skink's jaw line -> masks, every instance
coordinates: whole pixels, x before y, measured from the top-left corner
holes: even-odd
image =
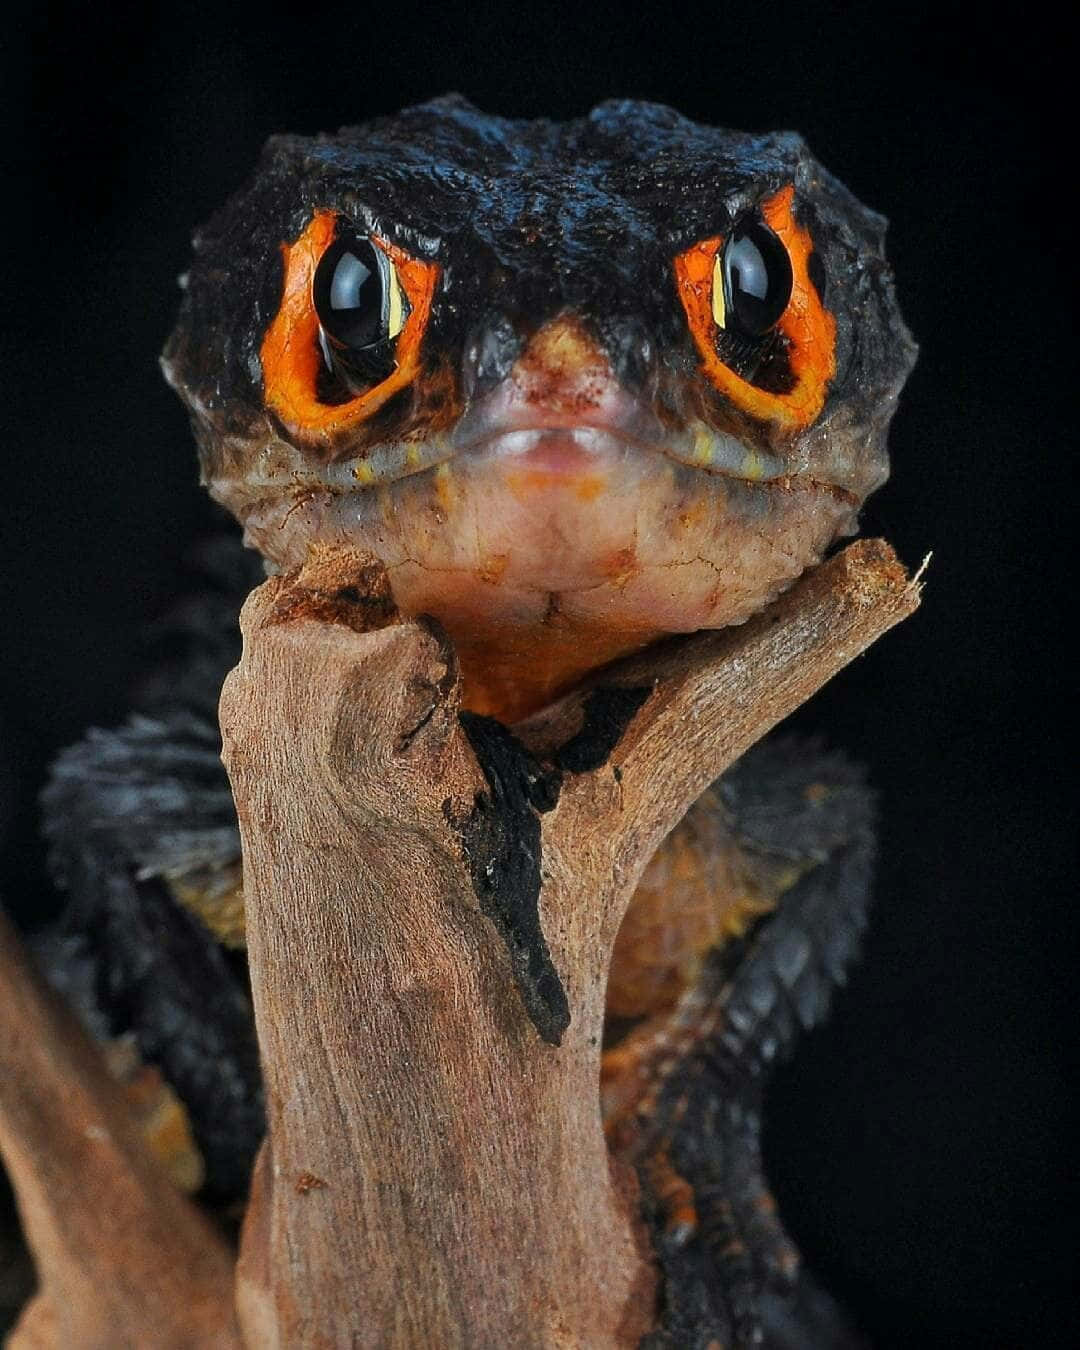
[[[778,454],[693,417],[681,421],[662,420],[649,401],[620,384],[606,367],[594,371],[550,374],[543,380],[515,368],[494,390],[465,407],[456,424],[442,432],[364,447],[361,454],[349,455],[346,440],[332,459],[298,450],[296,459],[302,481],[298,486],[342,492],[387,485],[458,459],[482,463],[494,469],[532,457],[545,458],[541,447],[546,438],[563,446],[564,471],[569,472],[572,459],[584,473],[606,468],[631,454],[660,455],[687,467],[753,484],[789,479],[800,469],[793,456]]]
[[[493,432],[464,443],[455,436],[385,443],[368,449],[363,455],[322,463],[311,460],[268,477],[255,468],[248,478],[250,487],[292,486],[299,490],[357,491],[390,484],[465,458],[484,458],[492,462],[523,458],[547,441],[558,439],[574,445],[583,455],[595,457],[597,469],[625,454],[660,455],[689,468],[751,484],[766,484],[797,477],[799,473],[779,456],[744,444],[735,437],[700,425],[659,441],[643,440],[622,432],[587,425],[523,427],[501,432]]]

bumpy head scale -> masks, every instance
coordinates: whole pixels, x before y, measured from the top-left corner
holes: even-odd
[[[327,138],[274,137],[252,181],[198,237],[179,322],[165,354],[166,373],[193,413],[206,482],[273,565],[297,565],[313,545],[360,545],[383,560],[399,607],[440,617],[459,646],[475,706],[518,712],[589,667],[662,634],[742,621],[853,528],[857,507],[886,476],[885,431],[915,350],[898,313],[881,243],[885,224],[823,170],[795,134],[749,135],[699,126],[658,105],[614,101],[571,123],[507,121],[447,97]]]

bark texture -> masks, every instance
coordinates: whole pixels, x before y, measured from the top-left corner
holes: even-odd
[[[884,543],[861,540],[809,575],[761,616],[739,629],[674,641],[601,673],[589,684],[513,730],[461,712],[453,651],[434,625],[398,620],[380,572],[363,557],[339,554],[257,588],[243,611],[244,656],[222,692],[221,730],[242,833],[249,955],[269,1118],[234,1274],[224,1243],[155,1166],[97,1053],[35,980],[9,931],[0,927],[0,1141],[42,1283],[12,1340],[20,1346],[510,1347],[633,1347],[655,1324],[656,1271],[636,1211],[636,1179],[610,1162],[601,1128],[598,1085],[607,969],[621,918],[649,856],[703,789],[739,755],[918,603],[918,591]]]
[[[242,617],[244,656],[222,692],[222,733],[243,836],[249,950],[270,1126],[243,1239],[239,1278],[241,1326],[252,1345],[633,1346],[654,1322],[655,1271],[636,1218],[634,1179],[612,1170],[601,1129],[598,1084],[607,968],[620,921],[648,857],[701,791],[733,760],[916,603],[916,592],[885,545],[854,544],[742,629],[672,643],[608,672],[512,734],[485,718],[460,717],[452,649],[432,626],[398,622],[360,583],[362,560],[267,583],[250,598]]]
[[[58,1347],[94,1350],[152,1346],[168,1350],[240,1347],[232,1300],[233,1259],[223,1238],[171,1182],[145,1146],[126,1100],[95,1047],[33,971],[7,923],[0,914],[0,1150],[16,1194],[25,1233],[35,1258],[40,1286],[8,1340],[12,1350]]]

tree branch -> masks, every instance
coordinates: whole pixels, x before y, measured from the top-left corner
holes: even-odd
[[[654,1322],[655,1271],[636,1216],[636,1182],[609,1160],[600,1126],[598,1080],[606,978],[614,937],[643,866],[694,798],[737,756],[919,602],[888,546],[869,540],[850,546],[743,628],[666,644],[613,669],[511,734],[485,718],[460,719],[453,650],[432,625],[398,622],[369,560],[346,555],[260,587],[244,606],[244,656],[222,691],[221,728],[242,831],[249,950],[256,1016],[267,1084],[268,1126],[241,1249],[238,1308],[248,1345],[633,1346]]]
[[[14,1188],[26,1237],[35,1257],[40,1287],[8,1341],[12,1348],[77,1347],[81,1350],[115,1350],[119,1347],[212,1347],[229,1350],[240,1345],[233,1309],[233,1261],[224,1241],[192,1204],[174,1188],[142,1142],[119,1085],[110,1076],[96,1048],[31,967],[6,920],[0,914],[0,1150]]]

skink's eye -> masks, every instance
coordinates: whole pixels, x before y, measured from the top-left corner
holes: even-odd
[[[362,424],[415,379],[420,369],[420,351],[440,273],[439,264],[418,259],[386,239],[358,234],[353,225],[329,211],[317,211],[296,241],[282,245],[284,272],[281,302],[265,333],[260,349],[265,403],[292,435],[333,444],[338,436]]]
[[[737,222],[730,234],[704,238],[673,258],[676,288],[700,362],[700,372],[716,392],[741,413],[790,432],[808,427],[819,416],[836,369],[836,322],[824,303],[824,272],[808,228],[794,215],[794,189],[789,185],[762,202],[756,211]]]
[[[354,385],[364,385],[389,376],[395,365],[394,343],[401,332],[411,308],[400,283],[394,263],[383,249],[364,238],[345,237],[332,244],[321,258],[313,279],[313,300],[320,325],[323,352],[328,364]]]
[[[714,317],[719,328],[729,328],[751,339],[763,336],[777,324],[786,309],[792,293],[793,275],[790,258],[780,239],[759,217],[749,217],[738,224],[715,262],[713,289]]]

